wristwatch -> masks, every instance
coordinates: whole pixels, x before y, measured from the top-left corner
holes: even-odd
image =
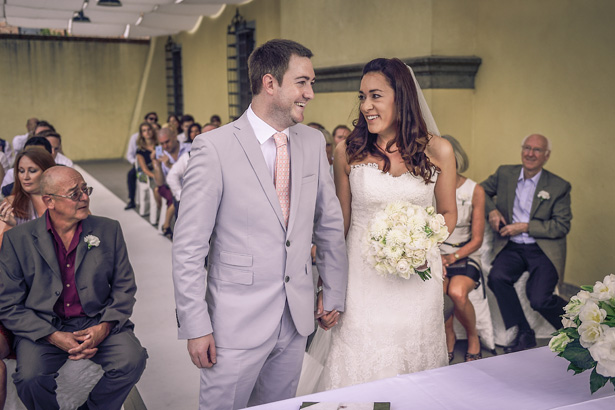
[[[460,259],[460,257],[458,253],[456,251],[453,255],[456,260]]]
[[[318,286],[316,290],[316,294],[320,293],[323,289],[323,286],[321,285],[322,286]]]

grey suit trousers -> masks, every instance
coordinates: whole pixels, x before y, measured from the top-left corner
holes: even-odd
[[[125,327],[119,333],[111,334],[98,346],[98,351],[90,360],[101,365],[104,375],[90,393],[87,402],[88,409],[119,410],[132,388],[138,381],[145,368],[147,353],[130,328]],[[40,409],[59,409],[55,394],[57,372],[68,359],[68,353],[42,339],[36,342],[17,336],[16,341],[17,364],[16,371],[13,377],[19,397],[29,410]],[[99,324],[96,318],[79,317],[62,321],[57,327],[59,331],[71,332],[84,329]]]

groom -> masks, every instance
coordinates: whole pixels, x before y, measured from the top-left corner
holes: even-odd
[[[310,254],[311,242],[317,245],[317,266],[323,282],[324,310],[328,317],[334,317],[334,311],[343,312],[347,279],[347,263],[341,210],[334,189],[325,152],[325,142],[320,132],[301,124],[306,103],[313,98],[314,71],[310,60],[312,52],[298,43],[287,40],[271,40],[255,50],[248,61],[253,98],[251,105],[237,121],[198,137],[193,144],[182,193],[182,201],[173,244],[173,268],[179,339],[188,339],[188,351],[193,362],[201,371],[200,409],[235,409],[293,397],[296,391],[307,337],[314,328],[314,293]],[[209,266],[203,267],[207,255]]]

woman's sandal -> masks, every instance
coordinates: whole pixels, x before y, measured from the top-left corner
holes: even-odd
[[[465,356],[465,362],[468,362],[482,359],[482,353],[480,352],[476,354],[466,353]],[[450,353],[449,356],[450,358]]]
[[[453,361],[454,357],[454,351],[452,352],[448,352],[448,358],[449,364]]]

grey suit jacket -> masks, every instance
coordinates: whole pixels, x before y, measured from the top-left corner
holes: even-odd
[[[0,255],[0,321],[16,335],[36,341],[58,330],[55,326],[59,319],[53,309],[63,289],[62,279],[55,252],[52,237],[46,228],[46,220],[44,216],[5,232]],[[88,317],[99,317],[100,321],[116,322],[111,333],[116,333],[125,326],[133,327],[129,320],[135,301],[136,285],[119,222],[102,217],[90,216],[82,222],[82,232],[76,252],[75,277],[78,294],[84,311]],[[88,235],[97,236],[100,240],[99,246],[89,249],[83,238]]]
[[[278,198],[258,141],[245,114],[237,121],[197,137],[194,142],[185,176],[179,215],[174,234],[173,251],[173,271],[179,338],[190,339],[213,333],[218,347],[249,349],[260,345],[276,330],[287,302],[295,325],[300,334],[307,335],[313,331],[314,293],[310,252],[311,242],[318,246],[317,266],[324,283],[324,309],[343,311],[347,280],[347,260],[341,210],[330,174],[325,152],[325,142],[321,133],[301,124],[290,127],[291,185],[289,223],[286,229]],[[203,262],[208,254],[209,265],[206,270]]]
[[[563,280],[566,256],[566,236],[569,231],[572,217],[570,192],[572,187],[568,182],[543,168],[543,171],[537,185],[531,207],[529,226],[529,235],[535,239],[537,244],[554,265],[560,277],[560,282]],[[487,215],[494,209],[498,209],[508,223],[512,223],[513,208],[517,183],[522,167],[521,165],[503,165],[492,175],[480,184],[486,192],[485,206]],[[504,247],[509,239],[495,233],[493,251],[496,256]],[[537,196],[542,191],[549,193],[549,199],[542,199]]]

